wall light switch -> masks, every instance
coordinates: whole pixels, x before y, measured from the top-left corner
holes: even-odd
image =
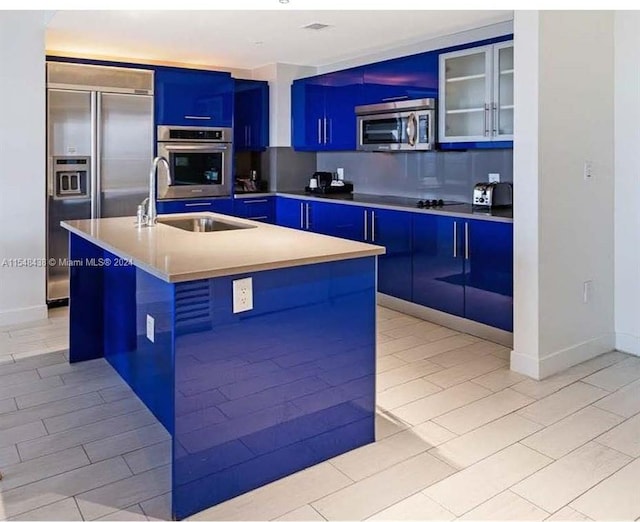
[[[244,278],[233,281],[233,313],[238,313],[254,309],[253,308],[252,278]]]
[[[148,314],[146,316],[146,336],[153,344],[155,341],[155,321],[154,317]]]
[[[496,182],[500,182],[500,174],[498,173],[490,173],[489,172],[488,177],[490,183]]]
[[[337,179],[340,180],[344,180],[344,168],[339,167],[339,168],[336,169]]]

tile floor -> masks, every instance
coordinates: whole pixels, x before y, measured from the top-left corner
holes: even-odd
[[[451,520],[459,518],[465,520],[640,520],[640,359],[613,351],[541,382],[508,371],[509,349],[380,307],[379,334],[377,442],[295,474],[195,515],[194,520]],[[0,470],[5,474],[0,484],[0,520],[154,520],[166,517],[169,482],[169,436],[103,359],[70,366],[67,361],[67,311],[53,310],[48,321],[0,331]]]

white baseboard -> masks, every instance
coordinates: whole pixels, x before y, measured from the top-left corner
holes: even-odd
[[[48,309],[46,305],[39,305],[37,306],[8,310],[0,311],[0,326],[7,326],[46,319],[48,316]]]
[[[462,332],[495,342],[504,346],[512,347],[513,343],[513,334],[509,332],[439,311],[384,294],[378,292],[377,297],[378,304],[396,311],[409,315],[453,329]]]
[[[615,336],[612,334],[606,334],[598,338],[574,345],[542,358],[539,360],[526,354],[519,353],[513,350],[511,354],[511,370],[528,376],[535,379],[540,380],[562,371],[600,355],[616,349],[614,341]]]
[[[542,379],[593,358],[599,355],[615,350],[615,335],[611,333],[566,348],[560,351],[545,357],[540,360],[540,378]]]
[[[640,356],[640,337],[635,336],[630,334],[618,333],[616,335],[616,350],[637,356]]]

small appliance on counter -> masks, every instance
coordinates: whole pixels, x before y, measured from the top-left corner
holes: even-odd
[[[251,170],[248,177],[242,178],[237,177],[235,181],[235,193],[268,192],[268,184],[266,180],[261,180],[259,175],[256,170]]]
[[[327,194],[341,194],[353,192],[353,184],[339,179],[335,179],[336,175],[331,172],[318,171],[314,173],[307,187],[305,187],[305,191],[310,193]]]
[[[472,203],[474,207],[481,207],[489,209],[503,207],[511,207],[513,204],[513,188],[511,183],[507,182],[482,182],[476,184],[473,192]]]

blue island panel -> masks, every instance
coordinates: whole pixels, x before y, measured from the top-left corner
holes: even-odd
[[[173,484],[173,516],[179,519],[374,440],[375,354],[375,258],[371,257],[176,284],[175,387],[175,420]],[[232,281],[250,276],[253,281],[254,309],[237,315],[232,313]]]
[[[180,519],[337,455],[374,441],[375,389],[375,335],[376,257],[371,257],[172,284],[163,281],[72,233],[70,243],[71,275],[70,314],[70,358],[72,362],[105,357],[172,436],[172,518]],[[254,305],[251,311],[234,314],[232,308],[233,280],[252,277]]]

